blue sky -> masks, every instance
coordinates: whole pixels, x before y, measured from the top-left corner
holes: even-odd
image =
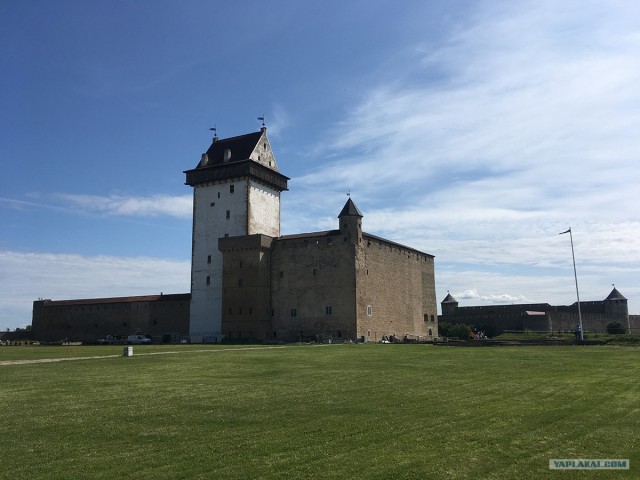
[[[210,143],[212,125],[222,138],[258,130],[263,113],[281,172],[290,177],[290,190],[282,194],[282,234],[333,229],[348,191],[362,212],[364,230],[436,255],[437,301],[449,291],[464,305],[534,302],[573,304],[575,295],[569,238],[557,233],[573,228],[581,300],[603,300],[614,285],[629,299],[630,312],[640,314],[640,221],[637,203],[640,174],[640,3],[624,1],[322,1],[28,1],[0,3],[0,130],[0,226],[0,329],[23,327],[31,322],[32,301],[38,298],[60,299],[188,291],[191,247],[191,192],[181,171],[194,167]]]

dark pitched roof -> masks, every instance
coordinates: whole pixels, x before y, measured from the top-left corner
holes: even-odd
[[[371,234],[362,231],[363,238],[369,240],[373,240],[384,243],[397,248],[415,252],[415,253],[423,255],[432,258],[436,258],[432,255],[416,249],[384,238]]]
[[[628,300],[614,287],[610,294],[608,296],[605,300]]]
[[[224,163],[229,163],[248,159],[254,150],[264,131],[261,131],[234,137],[223,139],[216,139],[209,148],[206,153],[208,157],[208,162],[207,166],[220,165]],[[227,162],[224,161],[224,155],[226,150],[230,150],[230,157]]]
[[[215,139],[197,166],[193,169],[185,171],[186,177],[186,184],[193,186],[247,176],[281,191],[288,189],[287,184],[289,178],[279,173],[277,167],[267,166],[254,159],[250,158],[264,135],[266,140],[266,128],[262,128],[259,132],[223,139]]]
[[[322,237],[335,236],[340,235],[340,230],[329,230],[331,231],[307,232],[309,233],[293,234],[285,235],[278,237],[278,240],[286,240],[301,239]]]
[[[139,296],[117,297],[82,299],[62,300],[53,300],[47,299],[43,301],[44,306],[78,305],[87,305],[104,304],[123,303],[144,302],[178,300],[190,300],[192,294],[188,293],[184,293],[180,294],[169,294],[153,295]]]
[[[343,216],[356,216],[363,217],[362,213],[359,210],[351,198],[349,198],[338,216],[339,219]]]
[[[289,240],[312,239],[322,237],[330,237],[339,236],[342,232],[339,230],[328,230],[330,231],[309,232],[305,233],[284,235],[277,238],[278,241]],[[363,232],[363,236],[365,239],[379,241],[398,248],[414,252],[427,257],[434,258],[434,256],[407,246],[373,235]]]
[[[458,303],[456,299],[449,293],[448,293],[444,300],[441,302],[442,304],[449,303]]]
[[[542,303],[538,304],[512,304],[500,305],[496,304],[477,306],[466,306],[458,308],[458,315],[468,315],[492,313],[504,313],[523,314],[527,311],[533,311],[542,312],[553,311],[563,307],[559,307],[554,307],[547,303]],[[571,308],[569,307],[564,307],[565,308]]]

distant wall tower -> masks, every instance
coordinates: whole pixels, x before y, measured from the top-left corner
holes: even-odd
[[[264,127],[258,132],[225,139],[215,139],[195,169],[185,171],[187,185],[194,187],[193,208],[192,256],[191,284],[190,335],[197,341],[219,341],[221,337],[222,281],[222,254],[218,249],[218,238],[258,234],[262,234],[277,238],[280,234],[280,193],[287,188],[288,177],[280,174]]]
[[[631,327],[628,309],[628,301],[615,287],[604,301],[605,314],[613,321],[621,322],[627,330],[627,333],[631,333]]]
[[[446,323],[448,317],[453,316],[457,313],[458,303],[456,299],[449,293],[441,303],[441,307],[443,319]]]

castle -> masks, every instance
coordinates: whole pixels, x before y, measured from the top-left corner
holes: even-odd
[[[392,336],[410,339],[432,339],[438,336],[433,256],[362,231],[362,214],[350,197],[338,215],[338,228],[334,230],[280,236],[280,194],[287,189],[289,178],[280,173],[264,126],[259,132],[225,139],[214,137],[213,142],[196,167],[186,171],[186,184],[193,187],[193,213],[191,291],[187,294],[57,301],[45,300],[34,302],[32,329],[36,338],[50,341],[64,338],[80,341],[94,341],[107,335],[122,336],[137,333],[147,334],[160,341],[175,341],[188,336],[191,342],[217,342],[227,338],[264,341],[283,341],[332,339],[375,341]]]

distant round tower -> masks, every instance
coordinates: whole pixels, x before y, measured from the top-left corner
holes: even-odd
[[[630,333],[630,324],[627,299],[614,287],[612,291],[604,301],[605,314],[613,321],[621,322],[627,328],[627,332]]]
[[[189,330],[193,340],[207,342],[221,340],[222,276],[223,258],[218,246],[218,238],[259,234],[275,237],[280,236],[280,193],[287,188],[288,177],[280,174],[264,127],[258,132],[225,139],[214,138],[212,144],[194,169],[185,171],[187,185],[194,187],[193,208],[192,254],[190,321]]]
[[[443,319],[446,323],[447,317],[455,315],[457,311],[458,307],[458,303],[456,299],[449,293],[441,303],[441,307]]]

